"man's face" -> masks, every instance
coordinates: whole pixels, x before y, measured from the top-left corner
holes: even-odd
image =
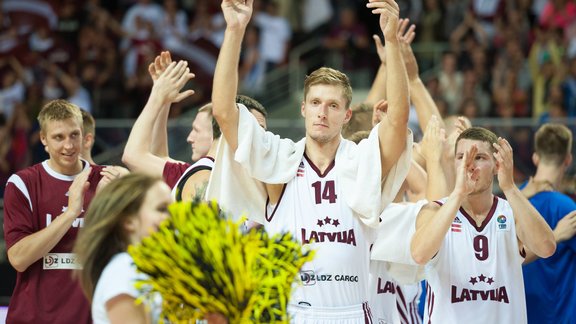
[[[497,164],[493,154],[493,150],[488,142],[468,139],[463,139],[457,142],[455,160],[456,168],[458,168],[463,161],[464,152],[468,151],[473,145],[477,146],[478,150],[473,163],[473,168],[479,170],[479,179],[471,195],[484,192],[487,190],[492,190],[494,175],[497,174]]]
[[[73,119],[67,119],[56,121],[47,121],[44,128],[41,132],[41,140],[49,155],[49,164],[56,172],[67,175],[74,175],[81,171],[80,155],[82,148],[82,125]]]
[[[209,151],[212,144],[213,139],[212,128],[212,119],[211,115],[207,112],[199,112],[194,120],[192,125],[192,129],[188,136],[187,141],[191,145],[192,151],[192,155],[191,157],[193,162],[198,161],[201,157],[206,156]]]
[[[301,106],[301,115],[305,118],[306,134],[313,140],[323,144],[339,139],[342,127],[350,119],[352,114],[351,110],[347,107],[347,103],[341,88],[333,85],[318,84],[311,86],[304,101]]]

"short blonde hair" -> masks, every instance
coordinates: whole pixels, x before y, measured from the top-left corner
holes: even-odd
[[[45,132],[47,126],[47,122],[52,121],[61,121],[65,120],[72,119],[78,123],[82,128],[83,124],[83,120],[81,111],[79,107],[65,100],[61,99],[57,99],[51,101],[44,105],[39,114],[37,118],[40,125],[41,132]]]
[[[346,102],[346,109],[348,109],[352,101],[352,88],[348,77],[343,73],[337,70],[330,68],[326,67],[322,67],[312,72],[309,76],[306,77],[304,85],[304,97],[305,99],[312,85],[327,85],[338,86],[342,88],[343,92]]]

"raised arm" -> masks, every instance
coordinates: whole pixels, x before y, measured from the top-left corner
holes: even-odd
[[[426,199],[433,201],[448,196],[451,189],[448,183],[443,167],[442,152],[439,148],[443,147],[446,140],[445,132],[443,128],[441,128],[439,119],[434,114],[428,123],[420,146],[421,152],[426,161],[427,178],[426,191]]]
[[[221,4],[222,11],[226,22],[226,27],[224,35],[224,40],[219,53],[215,71],[212,96],[213,115],[219,125],[223,135],[230,146],[232,150],[236,150],[238,143],[238,132],[239,112],[236,105],[235,100],[237,93],[239,76],[238,75],[239,61],[242,41],[249,21],[252,14],[253,0],[223,0]]]
[[[553,232],[540,214],[531,204],[515,185],[513,179],[513,155],[512,148],[508,142],[504,138],[499,138],[497,143],[492,144],[497,151],[493,154],[498,164],[498,181],[501,189],[505,195],[508,202],[511,206],[514,213],[516,232],[519,239],[526,247],[540,257],[546,258],[554,254],[556,248],[556,244]]]
[[[415,36],[415,26],[411,24],[408,28],[409,22],[407,19],[401,20],[399,32],[402,56],[406,67],[410,92],[410,98],[416,110],[418,118],[419,124],[422,130],[426,130],[427,124],[432,116],[436,116],[440,124],[440,127],[444,128],[444,124],[438,109],[431,95],[421,79],[419,75],[419,70],[416,58],[411,47],[411,44]],[[405,31],[407,27],[409,30]]]
[[[469,151],[465,152],[462,162],[458,168],[457,173],[457,179],[455,188],[442,206],[432,202],[423,207],[418,216],[416,223],[416,231],[411,241],[411,254],[415,262],[421,265],[426,264],[433,256],[437,254],[454,219],[462,203],[468,194],[472,192],[475,184],[478,180],[478,170],[470,171],[477,152],[477,146],[472,146]]]
[[[380,15],[380,26],[384,36],[386,44],[385,48],[386,54],[386,88],[388,105],[388,109],[387,113],[380,123],[379,132],[379,137],[381,158],[382,180],[386,177],[390,169],[394,166],[404,150],[406,143],[407,128],[409,109],[409,92],[405,66],[402,59],[398,34],[399,10],[397,3],[393,0],[385,0],[381,1],[371,0],[366,6],[373,9],[372,13]]]
[[[167,125],[169,113],[170,103],[166,103],[161,109],[159,114],[154,123],[152,130],[152,136],[150,146],[150,152],[166,161],[169,160]],[[161,74],[168,66],[172,61],[170,53],[171,52],[165,51],[155,58],[154,62],[149,65],[148,70],[150,75],[154,82],[158,79]]]
[[[89,186],[88,179],[91,172],[92,168],[88,168],[76,176],[69,189],[68,208],[51,222],[50,225],[37,232],[31,234],[22,238],[8,249],[7,253],[10,264],[19,272],[23,272],[31,265],[49,253],[58,243],[68,231],[76,219],[83,212],[84,196]],[[10,207],[12,202],[19,200],[15,191],[15,186],[11,186],[7,188],[5,197],[6,201],[6,222],[12,217],[24,216],[19,209],[28,207],[26,203],[16,207],[14,212]]]
[[[371,106],[375,105],[378,101],[386,99],[386,57],[385,48],[379,36],[374,34],[373,37],[378,55],[381,63],[378,69],[377,73],[365,100],[366,103]]]
[[[181,88],[194,76],[190,73],[186,61],[181,61],[177,63],[173,61],[154,83],[149,99],[133,127],[127,142],[122,159],[125,164],[133,171],[138,171],[157,176],[161,176],[164,168],[165,160],[151,153],[150,148],[152,134],[151,130],[162,108],[167,104],[173,102],[178,102],[193,94],[194,90],[188,90],[180,93]]]

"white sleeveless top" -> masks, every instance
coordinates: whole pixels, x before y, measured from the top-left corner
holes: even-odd
[[[172,189],[171,193],[173,198],[177,201],[181,201],[181,194],[185,184],[189,177],[193,176],[197,172],[203,170],[207,170],[211,171],[214,167],[214,160],[211,158],[206,156],[201,158],[197,161],[187,168],[177,181]]]
[[[493,205],[482,225],[478,228],[473,220],[461,207],[455,218],[438,253],[426,266],[426,277],[428,281],[426,302],[424,313],[424,323],[510,323],[519,324],[526,323],[526,311],[523,278],[521,266],[524,259],[520,254],[512,208],[506,200],[494,196]]]
[[[303,266],[295,282],[290,302],[292,304],[316,307],[341,307],[362,304],[368,300],[369,269],[370,255],[369,247],[376,233],[360,222],[346,203],[342,193],[342,189],[336,179],[338,173],[334,161],[323,174],[304,156],[294,178],[285,185],[279,202],[274,207],[268,203],[264,227],[271,234],[283,231],[291,232],[303,245],[303,249],[312,249],[316,251],[315,258]]]

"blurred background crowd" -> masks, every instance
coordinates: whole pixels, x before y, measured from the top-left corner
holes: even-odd
[[[97,156],[118,147],[123,148],[131,122],[141,111],[152,84],[147,72],[148,63],[163,49],[170,50],[174,58],[188,60],[196,77],[188,86],[196,91],[195,96],[171,108],[171,117],[186,116],[210,98],[212,78],[225,24],[217,0],[49,0],[0,0],[0,183],[4,184],[9,174],[45,159],[46,155],[38,137],[37,114],[45,101],[63,97],[92,113],[96,119],[98,131],[96,163],[114,163],[113,155]],[[498,134],[508,138],[515,148],[518,180],[533,172],[531,161],[532,129],[543,121],[561,118],[569,124],[576,113],[576,2],[567,0],[398,0],[402,15],[416,25],[416,39],[413,45],[422,77],[443,115],[463,115],[486,126],[498,126]],[[366,0],[256,0],[252,26],[248,29],[240,66],[241,92],[261,100],[270,111],[272,130],[282,134],[282,120],[298,120],[294,103],[301,97],[298,73],[303,74],[321,65],[333,66],[349,73],[354,89],[360,91],[369,87],[380,63],[371,36],[379,31],[378,22],[365,7]],[[285,105],[292,113],[283,113]]]

